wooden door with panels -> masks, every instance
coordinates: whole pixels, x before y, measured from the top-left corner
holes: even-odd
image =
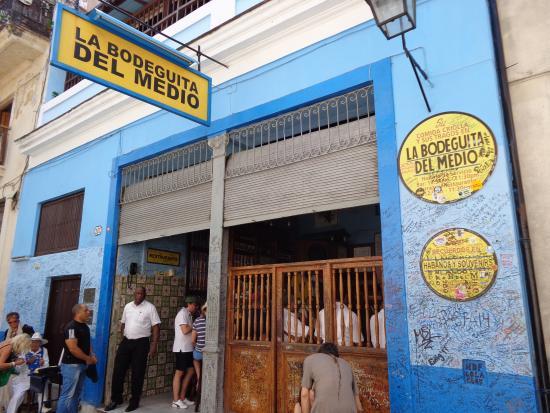
[[[49,341],[47,345],[51,366],[57,364],[63,347],[64,337],[64,329],[66,324],[73,319],[72,307],[79,302],[81,275],[71,275],[73,276],[56,277],[52,278],[50,289],[49,300],[44,337]]]

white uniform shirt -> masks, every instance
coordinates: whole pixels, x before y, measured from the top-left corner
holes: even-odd
[[[344,343],[342,339],[341,310],[340,302],[336,302],[335,316],[337,328],[337,337],[338,345],[351,345],[349,319],[349,310],[345,304],[343,309],[344,319]],[[357,315],[352,310],[353,339],[354,343],[359,343],[359,336],[360,328]],[[324,316],[325,312],[323,308],[319,313],[320,335],[321,339],[325,342],[325,318]],[[361,341],[363,340],[363,336],[361,332]]]
[[[289,316],[290,314],[291,329],[290,327],[291,336],[296,337],[294,338],[302,337],[302,324],[300,318],[296,319],[295,312],[289,312],[285,307],[283,310],[283,318],[284,340],[286,342],[288,342],[288,324]],[[305,329],[305,336],[307,337],[309,333],[309,328],[306,324]],[[297,330],[295,327],[297,321]]]
[[[385,312],[383,308],[377,313],[378,321],[379,336],[380,344],[380,348],[384,349],[386,346],[385,322]],[[372,346],[376,348],[377,342],[375,327],[375,315],[372,315],[370,319],[370,330]]]
[[[192,335],[190,331],[188,334],[183,334],[181,327],[183,325],[187,325],[190,327],[192,327],[193,322],[191,313],[186,308],[182,308],[177,314],[175,318],[175,336],[173,346],[173,352],[192,352],[194,348],[192,341]]]
[[[151,336],[151,327],[161,323],[161,321],[154,305],[145,300],[137,306],[134,301],[127,304],[124,308],[121,320],[121,323],[125,324],[124,335],[127,339],[137,339]]]

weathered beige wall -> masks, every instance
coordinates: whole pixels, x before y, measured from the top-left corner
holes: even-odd
[[[85,7],[88,12],[97,6],[98,6],[99,2],[99,0],[86,0],[86,7]]]
[[[550,358],[550,164],[550,15],[550,0],[532,0],[528,2],[504,0],[497,0],[498,5],[512,105],[525,198],[541,311],[547,354]]]
[[[15,309],[4,309],[4,302],[7,278],[11,261],[11,254],[18,208],[17,203],[12,201],[14,194],[20,189],[21,175],[25,168],[25,157],[20,154],[14,140],[30,132],[34,128],[40,104],[46,71],[49,44],[46,39],[36,36],[35,43],[43,43],[44,53],[38,58],[24,61],[14,67],[4,76],[0,77],[0,108],[12,101],[12,110],[8,140],[8,147],[5,165],[0,167],[0,198],[6,198],[6,206],[2,221],[2,228],[0,234],[0,315],[3,319],[4,314]]]

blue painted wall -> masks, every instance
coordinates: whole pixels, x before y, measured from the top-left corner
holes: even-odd
[[[399,40],[386,41],[372,22],[368,22],[214,88],[212,126],[206,129],[162,111],[31,171],[25,177],[13,256],[32,256],[40,203],[82,188],[86,189],[79,251],[34,258],[12,264],[8,289],[13,292],[34,284],[41,293],[29,292],[31,299],[8,293],[5,309],[22,308],[23,319],[32,321],[39,329],[43,328],[44,316],[37,314],[29,304],[37,299],[45,312],[44,292],[50,277],[80,271],[101,288],[95,328],[96,348],[104,349],[108,335],[111,292],[110,281],[114,273],[117,177],[117,167],[223,131],[373,81],[377,118],[382,231],[384,249],[387,328],[392,412],[427,411],[535,411],[532,356],[512,202],[509,166],[497,83],[487,7],[484,0],[429,0],[418,5],[418,28],[407,36],[409,47],[430,76],[433,87],[426,86],[433,113],[450,110],[470,112],[484,120],[495,134],[500,149],[496,168],[483,190],[454,205],[431,205],[412,197],[398,180],[396,160],[399,145],[412,127],[428,115],[408,61],[404,57]],[[514,264],[500,271],[496,283],[484,297],[467,303],[452,304],[432,294],[420,276],[418,268],[420,250],[428,238],[439,230],[451,226],[466,226],[484,235],[496,249],[497,255],[510,254]],[[448,338],[448,355],[434,366],[427,362],[430,356],[416,346],[414,331],[427,324],[441,336]],[[464,384],[461,363],[463,358],[486,360],[488,377],[484,386]],[[464,327],[440,315],[457,313],[462,317],[488,313],[491,321],[489,328]],[[99,404],[102,392],[100,384],[88,387],[87,400]],[[91,232],[97,224],[110,231],[96,238]]]
[[[64,84],[66,76],[66,72],[60,69],[53,67],[49,67],[47,82],[45,86],[44,97],[44,103],[52,99],[64,91]]]
[[[47,111],[43,112],[41,124],[44,124],[62,115],[71,109],[75,107],[106,89],[104,86],[95,83],[91,83],[78,93],[71,96],[64,100],[62,104],[58,104]],[[63,76],[59,73],[66,73],[60,69],[54,69],[58,71],[58,76],[49,80],[47,88],[58,91],[64,91],[64,86],[65,76]],[[51,99],[51,96],[47,96],[45,100],[47,101]]]
[[[536,411],[533,383],[533,365],[522,269],[519,253],[510,177],[510,168],[492,47],[489,14],[484,1],[447,2],[434,1],[422,4],[417,30],[408,37],[409,47],[423,47],[415,52],[418,59],[427,70],[434,87],[428,89],[428,98],[435,112],[462,111],[474,114],[486,122],[495,134],[499,152],[496,167],[483,189],[472,196],[455,204],[435,205],[417,199],[399,183],[410,358],[413,369],[413,400],[418,411],[463,411],[467,407],[472,411]],[[472,301],[461,303],[452,303],[433,294],[421,277],[419,264],[422,247],[432,235],[444,228],[464,227],[481,233],[494,248],[499,259],[504,255],[513,257],[510,265],[500,265],[497,280],[488,293]],[[392,66],[397,148],[416,124],[428,115],[412,76],[409,62],[401,55],[392,58]],[[463,359],[484,360],[489,374],[483,385],[466,384],[461,374]],[[427,349],[415,334],[426,327],[434,339]],[[457,36],[450,35],[457,30],[448,20],[437,16],[461,16],[463,24]],[[424,46],[427,38],[431,38],[430,48]],[[437,359],[438,354],[443,354],[443,359]]]

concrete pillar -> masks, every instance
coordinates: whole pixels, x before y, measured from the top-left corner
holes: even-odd
[[[221,135],[209,140],[209,145],[213,150],[213,169],[209,253],[207,294],[208,308],[206,332],[206,343],[203,353],[203,383],[200,409],[202,413],[218,413],[223,411],[224,350],[225,346],[226,299],[227,281],[228,245],[228,231],[223,228],[224,185],[225,171],[225,151],[227,140],[227,135]]]

